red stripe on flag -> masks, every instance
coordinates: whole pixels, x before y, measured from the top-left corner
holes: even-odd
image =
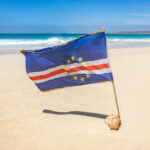
[[[30,77],[31,80],[39,80],[44,79],[55,76],[56,75],[66,72],[73,73],[71,72],[76,72],[86,70],[93,71],[94,70],[98,70],[102,69],[109,68],[109,64],[99,64],[101,65],[86,66],[82,66],[68,69],[64,70],[66,69],[59,69],[54,71],[47,74],[38,76]]]
[[[31,80],[37,80],[44,79],[55,76],[56,75],[66,72],[64,69],[58,69],[58,70],[51,72],[47,74],[38,76],[30,77]]]

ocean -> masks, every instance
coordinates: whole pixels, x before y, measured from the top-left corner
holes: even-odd
[[[20,49],[39,49],[45,47],[49,47],[61,44],[67,42],[84,35],[85,34],[0,34],[0,54],[9,53],[18,53]],[[108,49],[126,48],[133,47],[143,47],[150,46],[150,34],[106,34],[107,44]]]

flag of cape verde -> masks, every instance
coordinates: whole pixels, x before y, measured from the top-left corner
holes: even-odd
[[[89,34],[62,45],[57,46],[43,49],[39,50],[20,50],[26,57],[26,70],[29,77],[37,86],[41,91],[46,91],[54,89],[81,85],[94,83],[106,81],[112,81],[112,75],[107,55],[106,40],[104,30],[95,33]]]

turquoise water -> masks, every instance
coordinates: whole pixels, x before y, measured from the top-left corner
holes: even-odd
[[[0,34],[0,39],[11,39],[9,40],[13,39],[11,40],[18,39],[25,39],[28,40],[26,39],[34,40],[38,40],[36,39],[42,40],[56,37],[59,38],[67,39],[68,38],[76,38],[81,36],[84,34]]]
[[[58,45],[69,41],[84,35],[85,34],[0,34],[0,52],[3,47],[3,51],[5,49],[10,49],[14,48],[16,49],[35,48],[37,49],[43,47],[48,47]],[[106,34],[108,48],[116,48],[133,47],[146,46],[150,46],[150,34]]]
[[[150,34],[106,34],[106,37],[109,39],[119,38],[120,39],[150,39]]]
[[[64,38],[75,38],[85,35],[83,34],[0,34],[0,39],[46,39],[54,37],[62,38],[66,39]],[[106,37],[109,39],[117,39],[115,38],[122,39],[150,39],[150,34],[106,34]]]

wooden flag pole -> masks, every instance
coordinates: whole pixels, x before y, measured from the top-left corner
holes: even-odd
[[[112,80],[112,84],[115,98],[115,102],[117,110],[117,115],[112,115],[108,116],[105,120],[105,122],[109,127],[111,130],[118,130],[121,124],[121,121],[119,107],[117,97],[116,90],[114,82],[114,80]]]
[[[112,82],[113,90],[115,98],[115,102],[117,110],[117,116],[115,115],[111,115],[109,116],[105,119],[105,123],[108,125],[111,130],[118,130],[121,124],[121,120],[119,108],[118,101],[117,97],[116,90],[113,78],[113,75],[112,78]],[[103,33],[104,32],[104,28],[102,28]],[[108,57],[109,59],[109,56]]]
[[[120,112],[118,102],[116,91],[115,84],[114,85],[114,81],[113,79],[112,84],[114,93],[116,106],[117,110],[118,117],[120,118]]]
[[[117,97],[116,90],[113,78],[112,76],[112,84],[115,98],[115,102],[116,104],[118,117],[120,118],[120,114],[118,102]],[[105,32],[104,28],[103,27],[101,31],[104,32]],[[108,57],[109,59],[109,56]]]

